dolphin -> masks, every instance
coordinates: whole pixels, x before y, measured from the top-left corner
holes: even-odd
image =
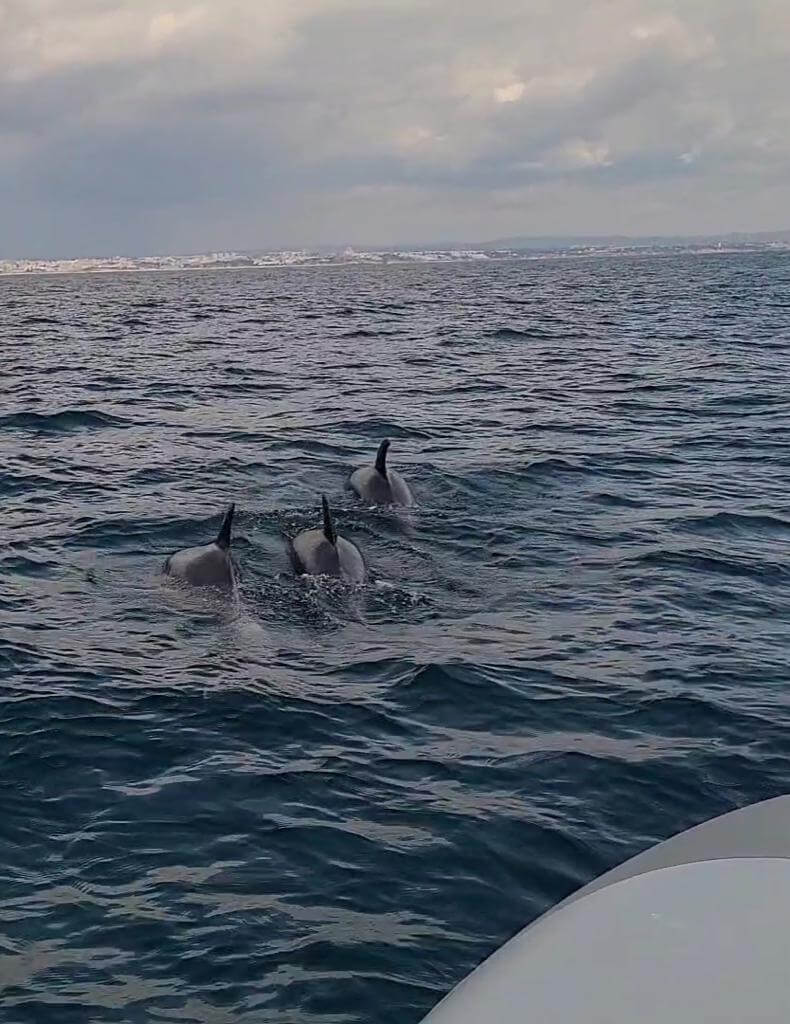
[[[367,572],[364,559],[359,549],[354,544],[337,534],[327,499],[322,495],[323,528],[304,531],[288,542],[289,554],[295,571],[300,575],[326,575],[340,578],[351,583],[365,583]]]
[[[230,549],[231,545],[231,530],[236,504],[231,504],[226,512],[216,540],[206,545],[184,549],[173,554],[165,562],[164,570],[167,574],[197,586],[209,586],[232,589],[235,582],[235,571]]]
[[[386,463],[387,453],[391,442],[386,439],[380,443],[374,466],[368,466],[355,469],[350,478],[350,485],[362,499],[378,505],[397,505],[409,507],[415,503],[408,485],[401,475],[396,470],[388,469]]]

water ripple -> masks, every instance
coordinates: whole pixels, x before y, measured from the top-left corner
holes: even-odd
[[[780,253],[432,265],[0,280],[3,375],[0,574],[0,850],[5,888],[0,913],[0,1016],[10,1024],[144,1021],[325,1024],[415,1021],[476,962],[551,903],[629,854],[715,813],[789,789],[790,559],[790,404],[776,354],[787,349],[790,261]],[[365,548],[374,581],[359,591],[291,576],[282,535],[317,524],[320,493],[331,497],[339,528]],[[238,502],[236,551],[243,579],[237,603],[169,585],[160,568],[171,550],[210,538],[229,499]],[[410,478],[418,503],[404,515],[364,506],[346,488],[350,469],[371,459],[382,436],[391,437],[390,460]]]

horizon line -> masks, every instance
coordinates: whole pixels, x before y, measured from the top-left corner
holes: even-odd
[[[370,253],[442,252],[465,251],[472,252],[517,251],[521,248],[538,247],[540,243],[552,243],[551,248],[576,248],[586,244],[615,245],[619,243],[636,247],[641,244],[700,244],[739,240],[790,241],[790,228],[772,230],[707,232],[683,234],[673,233],[653,234],[599,233],[573,234],[515,234],[482,241],[459,240],[455,241],[443,240],[381,244],[325,243],[301,246],[286,245],[240,249],[227,247],[217,247],[187,251],[136,253],[117,251],[113,253],[60,256],[0,256],[0,264],[46,263],[51,264],[87,261],[184,259],[223,255],[236,256],[249,256],[271,254],[342,254],[347,252]]]

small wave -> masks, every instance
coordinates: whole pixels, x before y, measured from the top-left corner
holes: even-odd
[[[223,371],[226,376],[238,377],[245,380],[253,376],[256,378],[264,376],[276,378],[280,376],[277,372],[257,367],[253,370],[252,368],[227,365]]]
[[[584,467],[561,458],[553,457],[537,460],[529,463],[526,468],[526,472],[530,475],[540,476],[545,475],[553,475],[559,473],[585,473],[589,471]]]
[[[269,435],[265,433],[224,430],[199,430],[184,430],[183,437],[191,439],[220,440],[228,442],[247,444],[267,444],[269,440]]]
[[[63,368],[59,362],[55,365],[37,368],[36,373],[39,377],[59,376],[63,374]],[[18,374],[27,376],[30,370],[29,363],[25,362],[21,362],[4,368],[9,375]],[[82,372],[89,374],[90,370],[88,366],[74,363],[69,366],[70,373],[76,376]],[[38,401],[38,398],[32,400]]]
[[[71,547],[112,547],[136,540],[143,540],[142,550],[159,550],[160,545],[180,544],[186,547],[188,541],[194,537],[194,543],[204,543],[216,536],[219,520],[215,513],[204,517],[175,517],[166,519],[118,518],[95,519],[86,517],[74,521],[72,534],[65,543]],[[244,538],[238,533],[234,538],[234,544],[244,544]]]
[[[54,481],[47,477],[37,474],[20,474],[0,472],[0,495],[11,495],[26,494],[35,488],[51,486]]]
[[[432,435],[412,427],[404,427],[394,421],[377,417],[372,417],[362,420],[342,420],[326,425],[327,428],[332,428],[345,433],[357,434],[379,440],[385,437],[396,438],[430,439]]]
[[[449,397],[454,395],[467,394],[484,393],[498,391],[508,391],[508,386],[501,383],[480,381],[479,383],[473,384],[459,385],[449,389],[444,393]],[[426,392],[416,391],[413,393],[424,393],[429,394],[432,392]]]
[[[363,338],[373,338],[377,336],[377,332],[370,330],[361,328],[344,332],[339,336],[346,339]]]
[[[21,324],[25,326],[62,326],[62,322],[60,319],[41,315],[30,315],[21,319]]]
[[[604,491],[592,496],[590,500],[594,501],[595,503],[610,507],[637,508],[643,508],[645,503],[642,501],[629,498],[624,495]]]
[[[258,395],[264,394],[274,397],[279,397],[289,394],[293,389],[281,384],[266,382],[257,382],[252,380],[235,383],[217,383],[210,385],[210,392],[215,395],[222,396]]]
[[[368,592],[367,609],[368,614],[373,616],[384,615],[384,621],[391,620],[392,616],[398,616],[401,621],[415,609],[422,613],[433,608],[433,602],[427,593],[403,587],[394,582],[377,577]]]
[[[719,512],[712,514],[688,517],[676,520],[673,524],[674,527],[700,533],[757,534],[782,534],[790,532],[790,521],[777,516],[766,514],[752,514],[729,512]]]
[[[579,340],[586,336],[576,332],[555,332],[534,328],[528,330],[505,327],[487,333],[485,337],[496,340],[514,340],[518,341],[533,340]]]
[[[600,458],[596,460],[600,465],[612,465],[616,468],[632,465],[653,467],[670,466],[679,466],[685,463],[685,459],[669,453],[656,451],[648,454],[637,452],[630,452],[608,458]]]
[[[639,710],[649,721],[653,732],[660,731],[670,735],[678,733],[686,734],[690,731],[704,737],[720,734],[725,730],[732,727],[732,712],[709,694],[703,695],[688,691],[656,696],[654,692],[648,693],[640,703]]]
[[[5,665],[17,669],[23,665],[34,665],[40,656],[40,650],[36,645],[30,644],[17,639],[0,639],[0,665]],[[8,701],[8,695],[4,699]]]
[[[471,343],[470,339],[464,336],[450,336],[448,335],[441,338],[437,343],[438,347],[447,348],[462,347],[460,346],[468,347]]]
[[[173,464],[173,466],[169,468],[165,466],[146,466],[129,474],[128,481],[142,485],[147,484],[152,484],[171,483],[182,478],[182,473],[180,468],[177,464]]]
[[[717,408],[738,410],[746,408],[753,408],[757,409],[768,408],[786,404],[787,400],[786,394],[742,394],[740,395],[727,395],[710,399],[707,405]]]
[[[27,431],[39,433],[63,433],[81,430],[128,427],[132,425],[130,420],[93,410],[67,409],[56,413],[42,414],[31,412],[19,412],[0,417],[0,429]]]
[[[4,575],[13,575],[31,578],[49,576],[57,567],[57,563],[53,561],[42,560],[20,555],[11,555],[0,560],[0,566]]]
[[[637,556],[629,561],[633,564],[643,567],[706,573],[743,578],[752,578],[769,585],[790,580],[790,566],[776,563],[768,564],[758,560],[737,559],[718,552],[691,551],[658,549]]]
[[[689,391],[688,387],[681,386],[676,383],[649,383],[645,384],[632,385],[631,391],[641,393],[654,393],[677,392]]]
[[[272,452],[280,451],[291,452],[293,461],[300,463],[304,460],[304,455],[327,455],[335,459],[348,459],[355,455],[355,449],[310,438],[299,438],[296,443],[298,447],[298,452],[294,453],[295,442],[292,438],[287,437],[270,442],[267,446],[267,451]]]
[[[387,329],[381,328],[374,330],[370,330],[361,328],[356,330],[341,333],[339,337],[346,339],[381,338],[401,335],[405,332],[399,328],[393,328]]]

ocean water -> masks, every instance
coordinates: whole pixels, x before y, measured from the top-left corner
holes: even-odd
[[[790,260],[788,252],[432,265],[0,279],[0,1010],[3,1024],[174,1022],[193,1024],[414,1024],[468,969],[555,901],[629,855],[707,817],[790,790]],[[361,590],[292,578],[281,536],[318,522],[320,493],[329,494],[340,531],[363,547],[376,578]],[[238,502],[235,550],[243,575],[236,600],[184,590],[160,575],[172,550],[212,539],[228,501]],[[391,461],[410,479],[419,504],[406,514],[365,507],[344,488],[351,468],[372,458],[381,437],[392,438]]]

